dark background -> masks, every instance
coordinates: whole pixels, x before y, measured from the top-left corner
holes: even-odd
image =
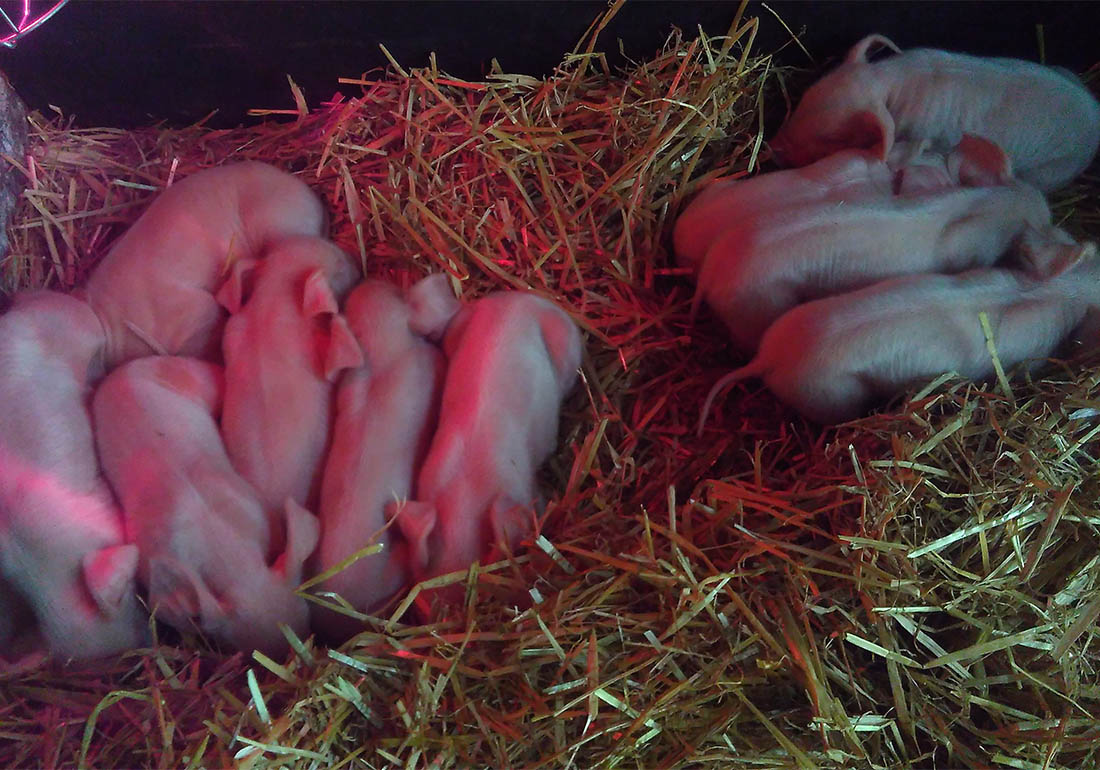
[[[188,125],[215,109],[219,112],[207,125],[223,128],[249,122],[248,108],[293,108],[286,73],[295,78],[312,107],[338,90],[337,77],[354,77],[387,63],[377,45],[383,42],[403,67],[425,66],[429,52],[435,50],[440,68],[457,77],[480,79],[495,55],[505,71],[541,76],[549,73],[607,4],[603,2],[325,2],[197,2],[74,0],[46,24],[20,41],[14,50],[0,49],[0,65],[31,108],[44,111],[53,103],[83,126],[104,125],[132,128],[163,120],[174,126]],[[1043,23],[1047,61],[1080,72],[1100,61],[1100,2],[776,2],[768,3],[802,39],[820,65],[871,31],[883,32],[903,47],[926,45],[984,54],[1039,59],[1036,25]],[[617,38],[631,58],[647,59],[660,47],[674,24],[692,35],[699,24],[711,35],[725,34],[737,10],[737,2],[659,2],[630,0],[603,34],[597,49],[608,53],[613,66],[622,64]],[[745,16],[760,15],[762,26],[753,50],[763,54],[780,50],[783,64],[811,65],[775,17],[759,3],[750,3]],[[0,0],[10,14],[15,0]],[[36,10],[50,4],[33,0]]]

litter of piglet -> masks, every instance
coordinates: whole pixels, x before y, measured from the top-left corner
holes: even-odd
[[[556,445],[558,410],[580,363],[580,334],[568,315],[546,299],[516,291],[461,303],[445,274],[425,277],[404,293],[388,282],[363,280],[357,262],[324,236],[327,222],[320,201],[307,185],[273,167],[252,161],[200,171],[168,187],[106,255],[83,287],[72,294],[25,292],[0,319],[0,397],[25,408],[0,412],[0,663],[24,653],[86,659],[147,645],[153,618],[231,648],[281,655],[313,629],[337,643],[363,629],[362,618],[383,608],[420,579],[513,551],[532,526],[540,498],[534,474]],[[318,595],[308,596],[300,585],[313,577]]]
[[[1078,242],[1054,224],[1043,192],[1066,184],[1090,164],[1100,144],[1100,104],[1079,81],[1064,71],[1020,60],[990,59],[927,49],[903,51],[879,34],[857,42],[841,65],[810,87],[771,143],[774,156],[790,168],[740,180],[714,180],[689,203],[676,222],[672,241],[679,265],[689,269],[697,282],[696,301],[705,301],[727,328],[734,348],[754,359],[716,382],[701,411],[701,431],[715,394],[730,382],[759,376],[779,398],[814,422],[833,423],[854,418],[922,379],[949,372],[980,379],[993,373],[993,358],[977,324],[983,311],[992,323],[991,345],[1005,365],[1054,354],[1100,299],[1089,287],[1097,281],[1095,244]],[[897,53],[872,62],[868,55],[876,45]]]

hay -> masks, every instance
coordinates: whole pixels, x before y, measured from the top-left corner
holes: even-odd
[[[738,16],[726,38],[674,34],[656,57],[612,74],[590,34],[546,81],[494,71],[481,83],[458,81],[432,67],[349,78],[362,92],[310,111],[292,83],[296,108],[257,127],[229,131],[72,129],[63,118],[33,118],[30,167],[15,158],[30,186],[12,230],[13,251],[0,267],[4,288],[78,285],[111,242],[171,178],[217,163],[252,157],[296,171],[328,200],[336,242],[362,259],[366,272],[408,284],[428,271],[448,271],[468,298],[501,287],[526,287],[562,302],[587,333],[582,381],[563,409],[560,452],[543,473],[553,497],[532,545],[517,558],[454,577],[471,587],[464,611],[435,626],[412,626],[392,606],[339,651],[301,642],[287,661],[223,654],[194,639],[71,668],[34,667],[0,677],[0,766],[159,767],[716,767],[725,768],[1096,767],[1100,742],[1100,680],[1091,661],[1100,606],[1096,455],[1100,423],[1100,366],[1057,366],[1046,379],[1014,380],[1011,393],[944,377],[890,411],[827,432],[812,429],[750,383],[720,399],[702,439],[692,430],[706,391],[733,361],[714,318],[690,319],[691,287],[666,256],[668,229],[684,200],[708,178],[754,171],[760,155],[765,101],[775,96],[784,72],[749,48],[759,22]],[[1100,235],[1099,178],[1088,177],[1060,198],[1059,211],[1077,231]]]

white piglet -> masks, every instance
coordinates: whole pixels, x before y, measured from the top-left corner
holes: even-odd
[[[77,298],[48,291],[18,294],[13,308],[0,318],[0,471],[0,574],[30,603],[49,648],[62,656],[96,657],[140,646],[147,638],[146,619],[136,595],[137,548],[125,541],[122,515],[99,468],[87,404],[90,383],[102,373],[103,328],[90,306]]]
[[[107,332],[106,369],[133,358],[157,353],[217,359],[225,314],[213,296],[223,281],[229,260],[254,258],[272,242],[290,235],[321,235],[327,225],[321,201],[302,181],[270,165],[249,161],[200,171],[168,187],[123,235],[94,270],[82,292],[101,319]]]
[[[773,217],[782,212],[825,203],[856,203],[867,200],[882,200],[898,193],[909,194],[948,189],[954,187],[1004,184],[1010,180],[1010,169],[991,167],[990,155],[999,151],[977,137],[965,137],[956,148],[946,154],[929,151],[926,143],[897,143],[885,161],[870,151],[855,149],[843,150],[802,167],[766,173],[740,180],[722,179],[711,183],[698,194],[678,217],[673,232],[673,246],[679,264],[698,273],[704,256],[719,235],[762,217]]]
[[[993,187],[955,188],[911,196],[889,196],[843,203],[825,202],[790,208],[743,223],[718,237],[705,255],[697,289],[728,327],[733,341],[742,351],[753,352],[765,330],[779,316],[801,302],[865,286],[888,277],[925,272],[957,272],[971,267],[992,265],[1014,247],[1037,275],[1052,276],[1079,257],[1083,249],[1051,225],[1051,215],[1043,195],[1028,185],[1018,183]]]
[[[428,334],[441,331],[459,307],[444,275],[438,275],[422,280],[411,293],[420,300],[411,306],[393,285],[380,281],[366,281],[349,294],[344,311],[348,324],[364,352],[365,366],[345,372],[337,389],[336,416],[332,445],[324,470],[319,512],[323,533],[317,556],[317,573],[331,569],[374,542],[384,546],[381,553],[362,557],[321,584],[323,590],[335,592],[359,610],[369,612],[407,586],[411,578],[407,549],[401,536],[386,529],[385,508],[389,502],[407,500],[413,493],[416,470],[421,466],[435,427],[445,368],[443,351],[412,329],[419,328]],[[346,616],[314,606],[313,626],[332,637],[344,639],[360,627]]]
[[[997,268],[979,269],[952,276],[931,274],[896,278],[860,290],[807,303],[787,312],[766,331],[755,359],[717,382],[703,409],[704,419],[714,394],[731,381],[760,376],[777,397],[813,421],[832,424],[857,417],[878,400],[895,396],[910,384],[952,371],[976,380],[993,374],[993,365],[978,313],[986,312],[999,359],[1005,368],[1026,360],[1050,355],[1100,302],[1100,265],[1095,246],[1090,243],[1075,266],[1054,278],[1040,281],[1019,271]]]
[[[840,150],[854,147],[874,150],[884,160],[897,140],[930,141],[934,149],[945,151],[956,145],[965,133],[981,137],[1000,148],[1017,177],[1048,192],[1065,184],[1086,169],[1100,145],[1100,103],[1078,79],[1062,70],[1022,60],[1006,58],[985,58],[933,49],[912,49],[904,52],[882,35],[870,35],[853,46],[843,63],[809,88],[770,146],[778,157],[789,165],[803,166]],[[867,60],[870,48],[884,45],[899,53],[873,62]]]
[[[535,472],[555,449],[560,405],[576,379],[582,348],[579,331],[567,314],[551,302],[531,294],[504,292],[487,296],[461,308],[443,337],[447,366],[438,426],[416,481],[415,499],[403,505],[391,504],[390,511],[408,541],[414,577],[419,580],[467,568],[500,545],[513,549],[533,525],[533,508],[538,505]]]
[[[217,298],[233,314],[226,326],[223,343],[226,383],[222,428],[228,453],[241,475],[253,484],[270,509],[279,508],[287,498],[311,507],[320,483],[322,460],[328,445],[332,421],[331,400],[333,383],[341,370],[362,364],[362,354],[338,309],[338,302],[360,275],[344,252],[325,239],[299,237],[282,240],[264,252],[265,259],[236,261]]]
[[[104,468],[122,503],[129,537],[140,549],[139,579],[149,590],[149,604],[158,618],[185,631],[194,624],[213,637],[242,650],[258,649],[272,655],[284,653],[288,645],[277,624],[285,623],[301,636],[307,632],[308,607],[294,592],[301,580],[303,565],[319,539],[317,519],[290,499],[279,509],[285,517],[286,538],[281,551],[272,532],[268,512],[256,491],[232,468],[215,421],[223,396],[223,373],[219,366],[189,358],[149,357],[125,364],[106,378],[93,399],[97,441]]]

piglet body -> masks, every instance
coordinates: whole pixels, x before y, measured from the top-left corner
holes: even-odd
[[[338,298],[349,291],[359,272],[341,250],[332,243],[319,238],[300,237],[283,240],[266,251],[264,260],[236,263],[217,297],[233,314],[226,326],[223,343],[226,383],[222,428],[228,454],[243,477],[252,484],[270,509],[279,508],[288,497],[303,505],[310,505],[319,485],[322,459],[328,445],[332,421],[331,406],[332,384],[340,370],[361,364],[362,356],[338,309]]]
[[[1070,240],[1050,227],[1050,212],[1042,195],[1032,187],[1020,183],[995,187],[950,189],[918,195],[864,199],[856,202],[811,204],[760,217],[722,234],[707,252],[698,281],[700,293],[728,326],[733,342],[743,351],[753,351],[765,330],[780,315],[800,302],[865,286],[887,277],[923,272],[953,272],[994,263],[1027,235],[1029,244],[1036,244],[1035,270],[1050,272],[1080,256]]]
[[[834,423],[857,417],[876,400],[895,395],[911,383],[951,371],[972,379],[988,377],[994,370],[978,314],[987,313],[999,359],[1006,368],[1028,359],[1048,356],[1082,322],[1088,310],[1100,303],[1100,261],[1092,244],[1074,268],[1043,282],[1017,271],[997,268],[977,269],[957,275],[918,275],[891,279],[860,290],[807,303],[786,313],[764,334],[758,354],[748,365],[728,375],[720,384],[747,377],[760,377],[780,399],[817,423]]]
[[[513,548],[531,527],[533,506],[537,504],[535,472],[555,448],[560,404],[575,380],[581,354],[580,334],[571,319],[551,302],[530,294],[504,291],[478,300],[461,309],[446,332],[444,347],[448,362],[438,425],[423,466],[417,477],[415,501],[395,507],[398,525],[409,541],[415,578],[421,579],[463,569],[486,556],[497,543]]]
[[[217,358],[225,315],[214,296],[224,278],[229,260],[254,258],[273,241],[289,235],[321,235],[326,224],[320,200],[302,181],[265,163],[245,162],[200,171],[168,187],[118,241],[91,274],[83,293],[103,322],[108,337],[106,359],[108,369],[133,358],[158,353],[198,356],[210,360]]]
[[[345,372],[338,387],[336,417],[331,450],[325,466],[319,507],[323,533],[317,559],[319,572],[332,568],[375,541],[383,546],[383,552],[361,558],[320,585],[324,590],[336,592],[360,611],[369,612],[404,588],[412,578],[406,543],[386,529],[385,505],[411,498],[416,471],[421,465],[436,423],[445,365],[442,351],[413,330],[443,324],[448,312],[436,313],[432,309],[449,307],[452,317],[459,307],[443,276],[434,276],[419,283],[413,293],[421,301],[413,308],[392,285],[379,281],[365,281],[349,295],[344,312],[351,330],[364,352],[365,366]],[[335,638],[345,638],[356,631],[356,624],[344,615],[313,607],[313,626]]]
[[[121,500],[129,536],[140,549],[139,579],[149,590],[149,603],[160,619],[186,631],[195,618],[204,632],[237,648],[279,654],[288,646],[277,625],[284,622],[300,635],[307,631],[308,610],[304,600],[295,595],[304,563],[317,543],[318,525],[315,517],[289,500],[282,510],[286,517],[286,551],[271,560],[272,537],[268,514],[257,492],[232,468],[215,421],[222,402],[223,382],[221,367],[194,359],[152,356],[125,364],[106,378],[93,399],[97,441],[105,472]]]
[[[896,140],[930,141],[934,148],[947,151],[965,134],[979,136],[999,146],[1020,178],[1047,192],[1067,183],[1089,165],[1100,143],[1100,104],[1079,80],[1057,69],[1017,59],[979,57],[933,49],[913,49],[873,62],[867,61],[869,48],[879,43],[898,50],[893,43],[878,34],[857,42],[843,63],[809,89],[772,143],[773,151],[791,165],[804,165],[842,149],[856,147],[872,149],[884,159]]]
[[[1010,181],[1011,168],[1001,164],[997,149],[980,139],[967,135],[951,152],[943,153],[928,150],[928,142],[897,142],[886,161],[867,150],[854,149],[842,150],[803,167],[765,173],[743,180],[724,179],[712,183],[696,196],[677,219],[673,234],[673,244],[678,263],[698,273],[705,255],[718,237],[762,218],[773,218],[785,212],[802,210],[816,204],[862,203],[869,200],[882,201],[896,194],[908,195],[947,190],[961,186],[999,185]]]
[[[742,223],[779,210],[832,200],[859,200],[865,197],[881,198],[891,193],[893,170],[871,153],[860,150],[845,150],[804,167],[766,173],[742,180],[723,179],[713,182],[696,196],[677,219],[673,233],[673,247],[679,264],[698,273],[705,255],[718,236]]]
[[[101,374],[104,331],[92,309],[78,298],[47,291],[18,294],[14,307],[0,318],[0,479],[0,572],[33,608],[40,629],[51,650],[63,656],[96,657],[139,646],[146,640],[145,619],[136,596],[137,549],[125,541],[121,514],[99,468],[87,405],[89,383]]]

